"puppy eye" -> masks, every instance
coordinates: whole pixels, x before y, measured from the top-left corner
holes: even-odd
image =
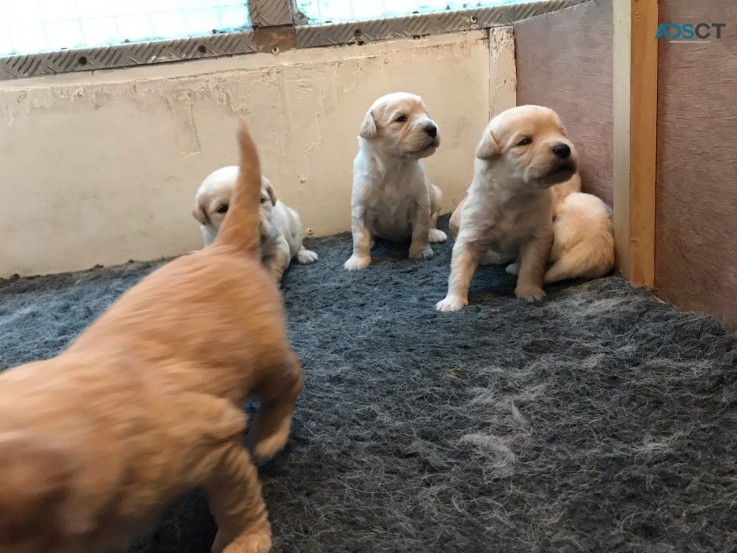
[[[528,145],[532,143],[532,139],[528,137],[527,137],[523,139],[516,145],[520,146],[524,146]]]
[[[394,120],[397,122],[398,122],[402,123],[407,121],[408,119],[406,115],[401,115]]]
[[[220,205],[216,210],[217,213],[223,214],[227,212],[229,206],[226,204],[222,204],[224,205]]]
[[[263,204],[267,202],[268,200],[268,198],[266,197],[261,197],[260,199],[260,203]]]

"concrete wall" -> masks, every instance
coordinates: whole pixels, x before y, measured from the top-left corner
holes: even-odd
[[[301,211],[304,224],[316,236],[348,230],[352,159],[355,154],[357,130],[365,110],[377,96],[402,89],[422,95],[442,131],[441,149],[425,162],[430,178],[446,192],[446,210],[460,199],[471,178],[473,153],[480,133],[492,113],[515,105],[514,48],[510,29],[497,29],[492,33],[474,32],[368,45],[289,51],[276,56],[264,54],[0,83],[0,276],[54,273],[176,255],[200,247],[197,225],[191,214],[194,192],[203,178],[213,169],[236,162],[234,112],[246,115],[259,142],[264,173],[272,179],[282,200]]]

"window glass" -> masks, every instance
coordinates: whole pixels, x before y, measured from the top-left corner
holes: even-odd
[[[6,0],[0,0],[0,56],[46,52],[77,48],[95,47],[123,43],[201,36],[216,32],[226,32],[249,26],[247,4],[245,0]]]

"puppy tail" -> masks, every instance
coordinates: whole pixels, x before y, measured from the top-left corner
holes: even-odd
[[[223,245],[241,251],[256,253],[260,243],[260,217],[259,208],[260,202],[261,172],[259,159],[256,147],[245,120],[239,119],[237,135],[240,152],[239,172],[233,196],[228,211],[215,240],[213,245]]]

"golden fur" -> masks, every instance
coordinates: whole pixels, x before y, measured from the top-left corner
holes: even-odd
[[[4,553],[101,553],[124,549],[132,539],[152,526],[172,503],[193,487],[204,486],[219,530],[213,549],[214,553],[266,553],[271,548],[270,529],[256,471],[241,440],[247,420],[239,405],[252,393],[261,397],[261,408],[249,430],[247,442],[252,455],[269,458],[283,446],[288,436],[294,402],[302,387],[302,369],[288,346],[278,288],[258,260],[260,171],[256,149],[245,125],[240,125],[241,169],[233,203],[216,239],[210,247],[167,264],[130,289],[58,357],[13,368],[0,375],[0,550]]]

